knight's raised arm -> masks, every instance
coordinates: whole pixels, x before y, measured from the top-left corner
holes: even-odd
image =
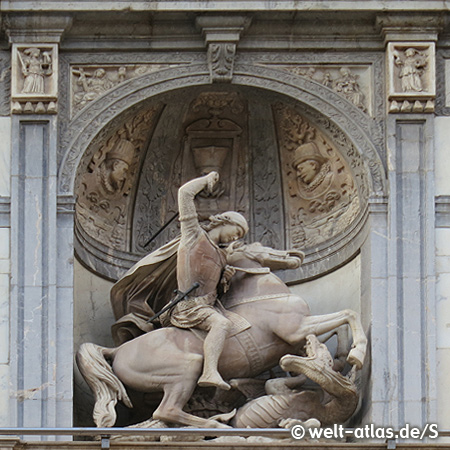
[[[205,188],[210,189],[211,190],[217,182],[219,178],[218,173],[213,171],[208,174],[208,175],[194,179],[181,186],[178,192],[178,201],[180,217],[179,218],[182,228],[183,233],[183,223],[194,221],[198,223],[196,210],[194,200],[196,195]]]

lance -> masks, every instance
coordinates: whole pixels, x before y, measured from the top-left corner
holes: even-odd
[[[154,240],[179,216],[179,212],[177,212],[149,239],[144,245],[143,247],[145,248],[146,247]]]
[[[186,298],[189,294],[199,287],[201,285],[197,282],[196,282],[185,292],[180,291],[176,290],[177,296],[174,298],[160,311],[147,321],[147,323],[152,323],[164,313]]]

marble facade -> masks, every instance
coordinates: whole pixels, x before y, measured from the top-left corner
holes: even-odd
[[[193,149],[211,145],[224,148],[223,168],[237,188],[224,194],[220,205],[241,211],[250,218],[251,238],[281,248],[292,245],[307,251],[303,268],[283,275],[295,293],[303,293],[317,313],[350,307],[361,313],[371,346],[365,398],[357,422],[399,427],[406,423],[438,423],[440,429],[450,429],[448,368],[450,364],[450,189],[448,141],[450,137],[450,30],[445,19],[447,8],[437,1],[422,2],[376,1],[351,3],[334,0],[315,2],[264,1],[230,2],[122,2],[111,12],[112,2],[39,2],[40,11],[33,11],[31,0],[0,2],[0,251],[0,426],[53,427],[88,425],[89,396],[73,367],[74,348],[85,340],[111,346],[107,330],[113,321],[108,302],[110,285],[147,251],[146,241],[174,213],[173,187],[203,168],[193,156]],[[329,184],[316,194],[305,193],[292,168],[295,148],[312,143],[332,164]],[[101,166],[120,149],[127,154],[127,178],[108,190]],[[169,227],[162,239],[170,238],[178,230]],[[226,130],[214,125],[227,120]]]

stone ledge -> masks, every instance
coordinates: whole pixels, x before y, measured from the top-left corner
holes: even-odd
[[[388,448],[386,443],[302,443],[295,441],[284,442],[244,443],[239,443],[223,442],[219,443],[206,441],[202,442],[143,442],[139,443],[131,442],[111,443],[111,449],[118,450],[167,449],[174,450],[197,449],[238,450],[261,450],[266,449],[279,450],[290,449],[327,450],[380,450]],[[100,447],[100,441],[50,442],[27,442],[17,441],[14,446],[8,445],[3,446],[0,441],[0,448],[4,449],[25,450],[98,450]],[[429,444],[423,443],[415,444],[397,444],[395,449],[404,450],[413,450],[417,449],[436,450],[446,450],[450,449],[450,444]]]
[[[450,195],[437,196],[435,200],[436,222],[436,227],[441,228],[450,228]]]
[[[99,0],[95,2],[81,0],[70,2],[62,0],[53,0],[42,1],[38,4],[32,0],[11,0],[2,2],[2,11],[7,12],[29,11],[34,9],[38,12],[53,11],[139,11],[209,11],[213,10],[220,11],[253,11],[257,10],[278,11],[385,11],[387,7],[391,11],[415,11],[424,12],[424,0],[409,0],[407,7],[404,0],[392,0],[388,1],[370,0],[361,1],[345,0],[326,0],[318,1],[304,0],[300,2],[296,0],[280,0],[276,1],[266,0],[247,0],[243,2],[237,2],[233,0],[211,0],[207,2],[199,0],[124,1]],[[445,3],[441,0],[426,0],[426,11],[447,11]]]
[[[10,197],[1,197],[0,195],[0,227],[9,227],[10,225],[10,218],[11,206]]]

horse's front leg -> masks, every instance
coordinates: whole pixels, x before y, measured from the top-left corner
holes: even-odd
[[[316,316],[311,316],[305,317],[298,332],[302,336],[306,336],[309,334],[313,334],[317,336],[330,332],[343,325],[348,324],[352,330],[353,340],[352,348],[348,355],[347,360],[348,364],[355,365],[358,370],[362,368],[366,352],[367,344],[367,339],[360,320],[359,314],[351,310],[347,309],[340,312]]]

